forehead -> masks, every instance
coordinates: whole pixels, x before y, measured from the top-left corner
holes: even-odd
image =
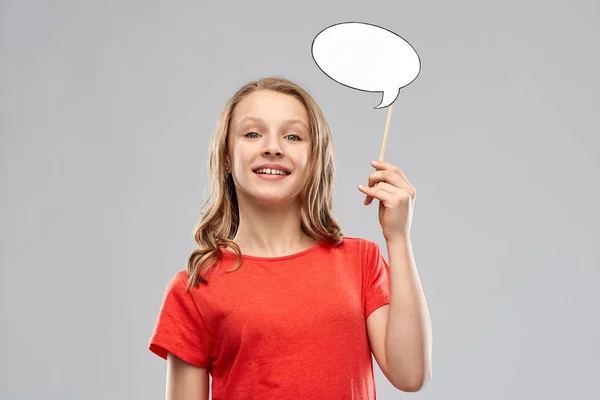
[[[297,120],[309,127],[309,121],[308,112],[302,102],[293,96],[266,90],[262,90],[254,92],[247,96],[238,103],[233,111],[232,118],[233,126],[237,126],[241,121],[251,121],[259,119],[269,124],[280,124],[290,120]]]

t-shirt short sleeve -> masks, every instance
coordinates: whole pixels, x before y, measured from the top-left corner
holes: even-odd
[[[390,303],[389,265],[383,256],[377,244],[366,240],[366,248],[363,257],[363,267],[365,271],[365,319],[374,311],[380,307]]]
[[[149,350],[165,360],[169,352],[192,365],[202,368],[208,368],[214,344],[214,339],[205,323],[202,311],[198,309],[190,292],[185,291],[187,274],[180,271],[170,281],[164,293],[163,300],[153,333],[149,342]]]

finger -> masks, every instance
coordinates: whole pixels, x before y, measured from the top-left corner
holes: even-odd
[[[384,170],[390,170],[394,172],[399,172],[399,168],[394,165],[391,164],[383,161],[371,161],[371,165],[377,169]]]
[[[390,171],[393,167],[391,164],[383,162],[375,161],[371,161],[371,165],[378,169],[378,170],[373,173],[369,177],[369,181],[368,186],[373,187],[379,183],[384,181],[391,180],[398,185],[402,181],[398,179],[398,175],[389,177],[387,180],[385,177],[390,175],[390,172],[386,171]],[[371,203],[373,199],[371,196],[367,196],[364,202],[365,206]]]
[[[371,164],[374,167],[379,170],[388,170],[399,176],[404,181],[410,186],[412,186],[408,179],[402,171],[397,167],[391,164],[381,161],[372,161]]]
[[[390,184],[399,188],[404,188],[408,189],[409,185],[405,182],[404,182],[400,176],[396,174],[389,170],[381,170],[373,172],[369,176],[369,181],[368,186],[371,187],[380,182],[385,182]]]
[[[388,193],[393,194],[395,194],[399,192],[403,188],[399,188],[393,185],[386,182],[380,182],[375,186],[381,190]]]
[[[394,195],[398,193],[398,192],[403,189],[400,189],[388,183],[384,182],[378,182],[373,188],[373,189],[377,189],[390,194]],[[367,197],[364,202],[365,206],[371,204],[374,198],[371,196],[367,196]]]
[[[370,174],[369,179],[368,187],[374,187],[384,183],[390,187],[394,186],[397,188],[401,188],[410,189],[405,182],[403,182],[399,176],[387,170],[381,171],[376,171]],[[367,196],[364,202],[365,206],[371,203],[373,199],[371,196]]]
[[[372,198],[368,203],[365,199],[364,205],[369,205],[372,201],[372,199],[377,199],[381,201],[391,200],[393,194],[380,188],[379,185],[372,188],[361,185],[358,185],[358,189],[362,192],[367,195],[368,198]]]

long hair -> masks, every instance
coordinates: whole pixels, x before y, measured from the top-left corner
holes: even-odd
[[[232,113],[236,105],[249,94],[259,90],[267,90],[289,95],[301,101],[308,111],[311,146],[308,165],[308,179],[298,198],[300,206],[301,228],[304,233],[315,240],[337,245],[343,241],[343,235],[340,227],[332,216],[332,195],[335,172],[331,131],[320,107],[309,93],[295,82],[279,77],[268,77],[247,83],[236,92],[225,105],[211,139],[208,158],[208,173],[210,181],[210,195],[203,208],[208,205],[206,212],[201,212],[201,219],[196,227],[194,237],[198,247],[189,257],[187,268],[189,278],[186,291],[200,283],[208,284],[206,277],[222,256],[220,246],[229,246],[237,255],[237,264],[228,273],[236,270],[241,266],[242,258],[240,247],[231,239],[235,238],[240,221],[237,197],[233,179],[224,169],[227,153],[228,133]]]

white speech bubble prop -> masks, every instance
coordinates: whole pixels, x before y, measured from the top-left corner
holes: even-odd
[[[408,85],[417,78],[420,72],[420,59],[413,47],[404,39],[391,31],[372,24],[353,22],[347,22],[330,26],[319,33],[312,42],[312,53],[314,61],[325,74],[338,83],[359,90],[371,92],[383,92],[382,100],[376,109],[390,106],[398,97],[400,89]]]

